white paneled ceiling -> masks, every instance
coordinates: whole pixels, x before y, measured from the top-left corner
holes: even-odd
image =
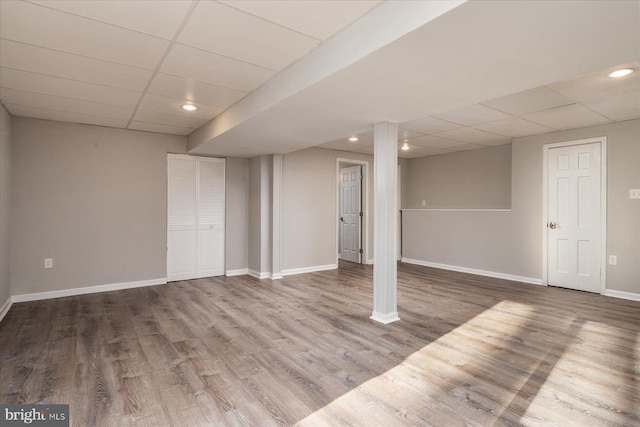
[[[182,135],[188,135],[254,90],[280,71],[374,8],[380,1],[221,2],[206,0],[151,1],[147,0],[97,0],[47,1],[0,0],[0,99],[11,114],[24,116]],[[198,111],[189,114],[179,107],[185,103],[197,105]]]
[[[399,157],[412,158],[424,156],[423,149],[428,146],[432,151],[429,155],[481,148],[509,143],[512,138],[541,134],[556,131],[591,126],[618,121],[640,118],[640,61],[632,61],[568,80],[528,90],[454,110],[414,120],[400,124],[399,143],[407,142],[411,148],[407,151],[399,150]],[[352,143],[345,137],[319,146],[339,150],[359,152],[358,143]],[[616,79],[607,76],[612,70],[629,67],[639,71],[628,76]],[[361,135],[372,135],[369,130]],[[411,136],[405,133],[411,129]]]
[[[313,146],[363,153],[373,153],[372,123],[384,120],[400,122],[399,143],[407,142],[412,149],[398,152],[401,157],[418,157],[506,144],[511,138],[640,118],[640,2],[543,2],[523,0],[516,2],[420,2],[312,0],[175,0],[80,0],[64,1],[0,0],[0,101],[14,115],[189,136],[191,151],[210,154],[246,156],[287,151]],[[633,67],[637,72],[617,80],[607,77],[608,72],[620,67]],[[188,113],[179,107],[188,102],[199,109]],[[360,140],[354,143],[346,140],[356,133]]]

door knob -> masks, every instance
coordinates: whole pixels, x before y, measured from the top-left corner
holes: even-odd
[[[341,222],[344,222],[344,219],[341,215],[339,219]]]
[[[550,221],[548,225],[549,227],[549,228],[553,229],[557,228],[557,226],[556,222],[552,221],[551,222]]]

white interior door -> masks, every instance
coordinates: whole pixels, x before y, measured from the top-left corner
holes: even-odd
[[[198,246],[197,250],[198,258],[198,277],[210,277],[224,274],[225,262],[224,244],[225,240],[225,160],[218,158],[198,158]]]
[[[186,280],[196,278],[196,244],[197,240],[196,223],[197,201],[196,194],[196,169],[197,165],[193,157],[182,155],[168,155],[168,193],[167,216],[167,280]]]
[[[342,260],[361,263],[361,229],[362,207],[361,189],[362,185],[362,166],[352,166],[340,169],[340,216],[339,220],[340,228],[340,255]]]
[[[169,155],[168,163],[167,248],[167,280],[172,281],[214,276],[224,274],[225,214],[225,159],[199,157],[183,155]]]
[[[548,244],[547,275],[549,285],[564,287],[580,290],[601,293],[600,274],[602,250],[601,231],[601,143],[591,143],[549,149],[548,160],[547,240]]]

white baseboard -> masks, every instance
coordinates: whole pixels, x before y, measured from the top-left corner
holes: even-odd
[[[270,278],[271,274],[270,272],[258,272],[254,270],[250,269],[248,269],[248,275],[260,279],[266,279]]]
[[[162,285],[168,283],[166,278],[154,279],[110,284],[68,289],[35,293],[16,295],[12,296],[12,303],[33,301],[79,295],[128,289],[149,286]]]
[[[636,301],[640,301],[640,294],[622,291],[607,289],[604,293],[605,296],[613,297],[623,299],[631,300]]]
[[[314,266],[282,270],[282,275],[285,276],[300,274],[328,270],[337,269],[337,264],[330,264],[328,265]]]
[[[284,277],[282,273],[272,273],[269,278],[273,280],[278,280],[283,278]]]
[[[401,320],[400,319],[397,312],[396,312],[385,314],[374,311],[370,317],[371,319],[376,321],[380,323],[387,324],[397,321]]]
[[[9,297],[5,303],[0,310],[0,322],[3,319],[10,309],[13,303],[12,297]]]
[[[478,275],[520,282],[537,285],[542,285],[542,280],[534,278],[489,271],[471,268],[456,266],[406,258],[402,258],[401,262],[418,265],[447,270]]]
[[[232,276],[247,275],[249,270],[246,268],[242,269],[228,270],[227,269],[225,275],[228,276]]]
[[[374,264],[374,260],[372,259],[370,259],[366,261],[367,266],[368,265],[372,265]]]

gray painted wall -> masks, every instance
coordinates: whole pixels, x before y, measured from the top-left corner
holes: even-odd
[[[559,142],[602,136],[608,137],[608,197],[607,254],[618,255],[618,265],[607,267],[608,289],[640,294],[640,200],[629,200],[629,188],[640,188],[640,119],[624,122],[516,139],[512,143],[512,200],[510,212],[460,212],[404,211],[403,216],[403,253],[406,258],[472,268],[538,279],[542,278],[542,246],[543,144]]]
[[[373,258],[373,214],[373,156],[318,148],[311,148],[284,155],[283,160],[282,209],[282,270],[330,265],[335,264],[337,253],[337,178],[336,166],[338,158],[369,161],[368,187],[369,191],[365,215],[369,214],[368,223],[369,238],[367,243],[369,258]]]
[[[249,190],[249,160],[242,158],[226,158],[226,203],[225,207],[226,215],[226,240],[225,245],[226,271],[232,270],[246,269],[248,264]]]
[[[271,232],[272,226],[271,222],[272,214],[272,156],[259,156],[249,159],[249,211],[248,244],[249,249],[248,268],[254,272],[261,273],[271,273]]]
[[[11,167],[11,148],[12,142],[11,123],[12,119],[2,105],[0,105],[0,310],[11,296],[10,279],[9,254],[10,249],[9,244],[9,235],[10,229],[9,225],[10,209],[10,189]]]
[[[408,163],[407,179],[406,183],[408,197],[405,208],[412,208],[416,209],[425,208],[478,208],[509,209],[511,204],[511,144],[449,154],[410,159]],[[425,206],[422,206],[421,200],[425,200]]]
[[[168,152],[184,152],[187,139],[183,137],[15,117],[13,121],[12,215],[11,240],[11,286],[14,295],[161,278],[166,277],[166,162]],[[43,269],[43,258],[54,258],[54,269]]]

